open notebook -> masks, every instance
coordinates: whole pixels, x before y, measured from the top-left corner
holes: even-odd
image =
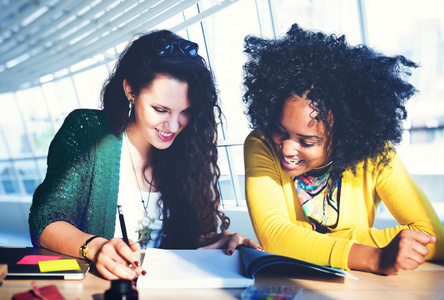
[[[85,260],[65,255],[41,248],[17,247],[0,247],[0,264],[7,264],[8,268],[8,271],[6,279],[60,279],[79,280],[84,278],[89,271],[90,265]],[[41,271],[43,269],[37,264],[32,264],[40,257],[54,258],[57,265],[52,266],[56,269],[64,262],[68,262],[70,264],[62,266],[62,270],[58,271],[54,271],[50,269]],[[73,262],[76,267],[78,263],[78,268],[72,268]]]
[[[169,289],[174,288],[241,288],[250,286],[254,281],[255,274],[259,272],[276,271],[278,275],[281,271],[290,274],[309,277],[314,275],[347,277],[357,279],[343,270],[318,265],[283,256],[260,251],[245,247],[241,247],[230,256],[226,255],[221,249],[203,250],[183,250],[147,249],[143,262],[143,267],[147,272],[146,276],[139,276],[136,287],[141,288]]]

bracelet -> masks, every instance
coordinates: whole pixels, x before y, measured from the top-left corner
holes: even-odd
[[[86,241],[80,248],[79,250],[79,254],[87,260],[90,261],[86,256],[90,249],[88,248],[88,244],[94,239],[101,236],[94,235],[87,240]]]

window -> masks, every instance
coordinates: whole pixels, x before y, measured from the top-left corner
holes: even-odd
[[[420,63],[421,67],[414,71],[411,81],[422,92],[408,103],[409,119],[406,125],[406,137],[399,151],[407,167],[437,208],[444,205],[444,159],[442,155],[444,150],[444,30],[443,3],[438,0],[430,1],[426,4],[413,0],[373,1],[323,0],[300,0],[296,1],[276,0],[203,0],[191,5],[189,1],[182,1],[176,7],[171,0],[168,13],[151,19],[143,26],[136,22],[137,15],[146,12],[127,6],[128,20],[124,21],[125,26],[135,26],[132,34],[152,28],[171,28],[181,35],[199,43],[201,55],[205,57],[214,71],[224,117],[219,132],[219,165],[222,173],[219,184],[225,206],[245,205],[243,153],[242,143],[250,130],[242,102],[242,66],[245,60],[243,52],[243,39],[249,34],[271,38],[285,33],[295,21],[304,28],[341,35],[345,34],[350,44],[366,43],[387,54],[402,54]],[[131,35],[119,36],[118,31],[108,31],[98,43],[113,46],[103,47],[102,53],[74,65],[66,65],[39,80],[41,84],[0,94],[0,141],[0,200],[9,198],[11,194],[21,195],[30,201],[32,191],[43,178],[46,166],[45,159],[50,141],[68,113],[77,107],[100,108],[99,96],[102,85],[114,60]],[[113,20],[123,20],[123,15],[116,16]],[[113,32],[117,45],[111,44]],[[444,219],[444,207],[439,213]],[[142,5],[147,5],[145,0],[137,2]]]

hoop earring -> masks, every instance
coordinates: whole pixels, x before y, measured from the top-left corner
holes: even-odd
[[[131,116],[133,109],[134,105],[133,104],[133,100],[129,100],[129,105],[128,118],[131,118]]]
[[[322,166],[316,167],[312,169],[315,169],[316,170],[325,168],[326,167],[333,163],[333,161],[330,161],[330,162]]]

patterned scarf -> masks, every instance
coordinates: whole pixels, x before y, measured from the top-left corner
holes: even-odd
[[[327,172],[319,177],[308,176],[304,174],[293,178],[293,179],[300,203],[306,218],[309,220],[313,227],[313,230],[324,233],[328,231],[327,226],[335,226],[338,220],[339,194],[338,195],[340,181],[331,179],[331,166],[327,171]]]

